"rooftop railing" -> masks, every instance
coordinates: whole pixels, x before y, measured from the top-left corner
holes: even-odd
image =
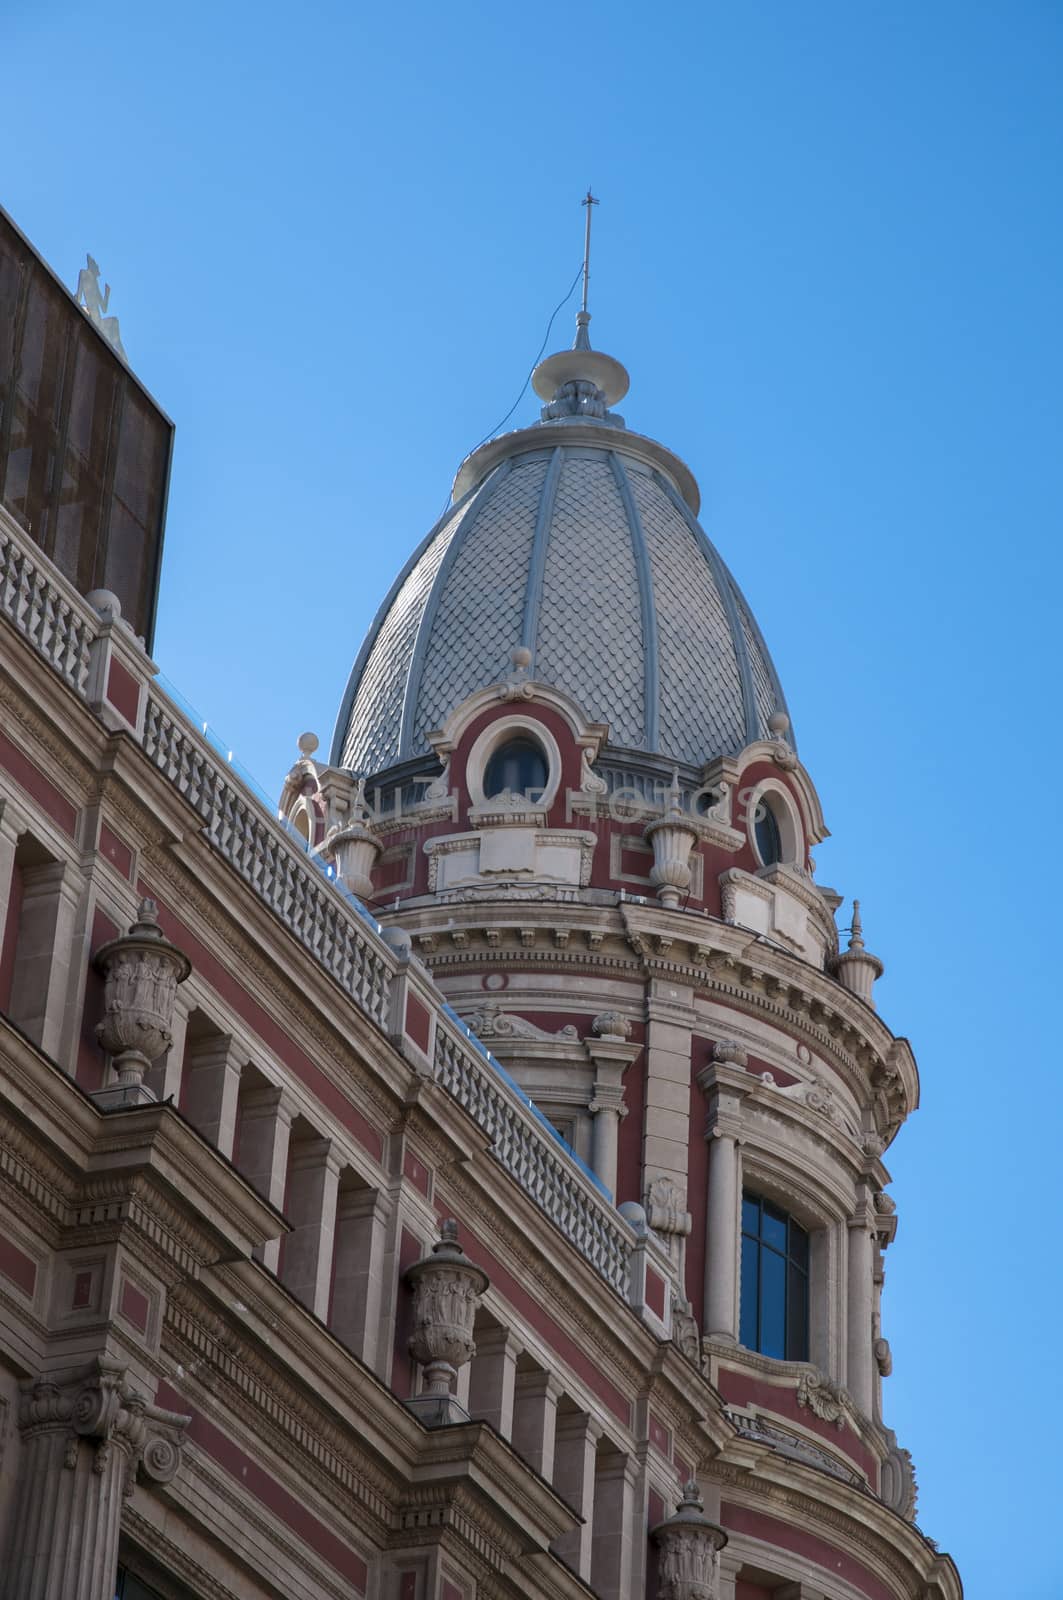
[[[380,1026],[387,1026],[396,962],[370,912],[271,810],[268,801],[199,718],[164,688],[143,657],[147,688],[141,740],[146,756],[193,807],[212,846],[361,1009]],[[596,1271],[625,1298],[629,1297],[634,1232],[616,1211],[602,1185],[454,1011],[441,1000],[434,1066],[437,1078],[488,1136],[495,1158]],[[0,507],[0,612],[74,691],[88,700],[95,645],[104,626],[101,618]]]

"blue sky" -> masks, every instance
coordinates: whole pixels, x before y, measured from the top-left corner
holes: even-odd
[[[88,248],[101,264],[133,366],[178,424],[156,659],[270,790],[276,790],[304,727],[327,738],[358,641],[395,570],[440,511],[458,461],[509,408],[581,253],[581,193],[597,192],[592,339],[630,368],[629,423],[674,447],[700,477],[704,524],[746,590],[772,648],[833,836],[820,850],[819,880],[863,899],[867,943],[887,961],[879,1008],[917,1048],[924,1101],[890,1156],[901,1227],[887,1258],[885,1329],[895,1348],[886,1414],[916,1458],[922,1525],[959,1560],[969,1600],[1063,1594],[1056,1506],[1060,1290],[1054,1247],[1060,1114],[1050,996],[1057,988],[1061,467],[1063,7],[1048,0],[859,0],[549,7],[218,4],[80,6],[0,0],[5,98],[0,200],[70,285]],[[557,345],[571,338],[570,306],[556,324]]]

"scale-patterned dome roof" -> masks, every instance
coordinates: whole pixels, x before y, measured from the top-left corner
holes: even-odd
[[[628,430],[605,406],[627,391],[627,375],[610,357],[580,347],[543,361],[534,378],[540,394],[555,394],[538,424],[490,442],[467,459],[455,480],[454,503],[405,566],[377,614],[353,668],[337,724],[331,760],[360,772],[375,773],[430,750],[428,735],[472,692],[504,676],[517,643],[532,650],[531,675],[568,691],[591,719],[609,724],[609,744],[697,764],[769,736],[768,719],[785,705],[772,662],[743,595],[696,519],[699,491],[688,469],[665,448]]]

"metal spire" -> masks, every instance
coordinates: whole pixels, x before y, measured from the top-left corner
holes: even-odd
[[[592,208],[600,203],[588,187],[587,193],[581,204],[586,209],[582,297],[581,309],[577,316],[577,330],[573,348],[590,350],[590,344],[587,329],[590,319],[588,308],[589,267],[590,253]]]

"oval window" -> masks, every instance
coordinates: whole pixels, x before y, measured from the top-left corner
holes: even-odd
[[[781,862],[783,855],[781,831],[777,817],[767,797],[763,796],[758,801],[754,828],[756,848],[763,865],[770,866]]]
[[[530,736],[518,736],[502,744],[491,756],[486,766],[483,785],[485,797],[490,800],[506,791],[533,800],[539,800],[547,784],[547,762],[541,746]]]

